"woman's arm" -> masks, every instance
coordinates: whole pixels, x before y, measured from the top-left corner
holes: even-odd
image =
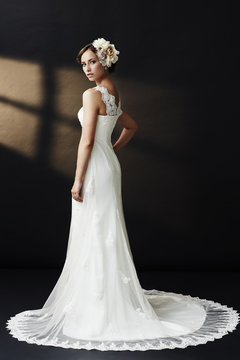
[[[119,150],[127,144],[133,136],[138,129],[138,125],[134,119],[127,113],[124,110],[123,113],[119,117],[117,121],[121,124],[124,129],[122,131],[120,136],[113,146],[113,148],[115,152]]]
[[[83,94],[83,117],[81,138],[79,143],[77,157],[77,163],[76,167],[74,184],[71,190],[72,195],[73,195],[75,200],[79,201],[83,201],[82,197],[80,193],[84,179],[88,164],[88,163],[93,146],[96,127],[97,122],[98,106],[97,98],[96,93],[91,89],[87,89]]]

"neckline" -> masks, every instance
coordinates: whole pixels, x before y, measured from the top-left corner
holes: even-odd
[[[97,85],[97,86],[94,87],[97,88],[101,88],[105,89],[109,96],[112,96],[114,98],[114,102],[117,109],[119,109],[120,103],[120,96],[119,99],[118,106],[116,103],[116,99],[114,95],[110,94],[107,88],[106,87]]]

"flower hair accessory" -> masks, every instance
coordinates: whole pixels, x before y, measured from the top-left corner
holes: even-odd
[[[109,67],[111,67],[112,63],[116,63],[117,59],[118,61],[118,57],[117,55],[121,52],[117,50],[116,51],[114,44],[109,44],[111,43],[103,38],[98,38],[92,42],[92,44],[95,48],[96,50],[96,54],[98,58],[101,63],[105,68],[106,69]]]

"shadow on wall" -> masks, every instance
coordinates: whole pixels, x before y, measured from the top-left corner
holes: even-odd
[[[71,196],[70,191],[71,187],[71,183],[67,177],[39,164],[33,160],[23,156],[4,147],[0,147],[2,172],[1,173],[1,186],[0,190],[1,198],[1,237],[2,241],[1,262],[1,267],[20,267],[24,268],[31,267],[55,267],[60,266],[64,258],[66,247],[66,242],[71,213]]]

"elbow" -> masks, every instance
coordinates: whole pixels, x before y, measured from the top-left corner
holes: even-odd
[[[83,146],[88,149],[90,148],[91,149],[92,148],[94,144],[94,140],[86,140],[84,141],[83,142]]]
[[[137,131],[139,127],[137,122],[135,121],[134,120],[133,129],[134,133],[137,132]]]
[[[139,127],[140,126],[136,125],[135,126],[133,129],[133,131],[134,133],[138,131]]]
[[[126,129],[134,134],[135,133],[137,132],[138,128],[138,126],[136,126],[132,127],[127,128],[126,126],[125,130]]]

